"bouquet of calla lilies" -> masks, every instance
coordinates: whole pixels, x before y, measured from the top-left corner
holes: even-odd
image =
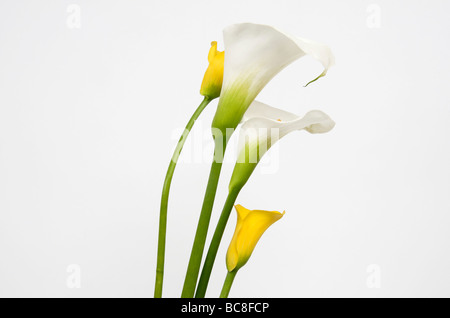
[[[334,127],[335,123],[328,115],[318,110],[309,111],[302,117],[267,105],[254,99],[273,77],[292,62],[308,54],[321,63],[324,69],[322,73],[306,84],[307,85],[326,75],[328,70],[334,63],[333,54],[327,46],[313,41],[289,35],[271,26],[247,23],[230,25],[223,30],[224,52],[217,51],[217,42],[212,42],[208,57],[209,64],[201,84],[200,93],[204,98],[188,122],[185,130],[180,138],[169,165],[163,187],[161,200],[157,262],[154,298],[162,298],[168,203],[170,186],[178,158],[188,135],[198,117],[212,100],[219,98],[217,109],[212,122],[212,136],[214,140],[214,152],[210,173],[181,295],[184,298],[201,298],[205,296],[211,273],[226,225],[233,207],[237,210],[237,224],[226,255],[226,265],[227,275],[219,297],[227,298],[238,270],[247,263],[259,239],[266,230],[283,216],[285,212],[257,210],[250,210],[236,203],[239,193],[249,179],[262,157],[279,139],[293,131],[304,130],[310,133],[326,133]],[[202,266],[202,262],[208,230],[223,160],[228,142],[237,126],[240,125],[240,144],[235,166],[229,183],[228,194]]]

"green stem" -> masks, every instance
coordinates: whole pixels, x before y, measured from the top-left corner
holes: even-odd
[[[179,140],[170,162],[164,182],[161,199],[159,227],[158,244],[157,261],[154,296],[156,298],[162,298],[162,292],[164,268],[166,237],[167,219],[167,214],[169,195],[171,183],[178,158],[189,133],[198,117],[209,103],[210,103],[212,99],[205,97],[192,116],[186,126],[185,130]]]
[[[214,201],[221,169],[223,160],[223,156],[225,151],[227,140],[225,136],[220,137],[216,135],[215,142],[214,159],[211,166],[210,174],[199,219],[193,245],[187,270],[181,297],[184,298],[193,298],[198,278],[202,257],[209,225]]]
[[[229,192],[217,225],[212,239],[208,251],[203,267],[200,278],[197,288],[195,296],[197,298],[201,298],[205,297],[206,291],[211,274],[211,273],[217,253],[223,234],[231,212],[237,197],[241,189],[242,188],[234,188]]]
[[[222,290],[220,296],[220,298],[228,298],[229,293],[235,277],[237,273],[238,270],[234,270],[230,272],[227,272],[227,275],[223,285]]]

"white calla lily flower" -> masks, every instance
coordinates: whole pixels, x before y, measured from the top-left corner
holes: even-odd
[[[317,110],[308,111],[303,117],[266,105],[255,100],[244,115],[239,137],[240,143],[237,162],[234,168],[229,187],[230,190],[240,188],[245,184],[256,167],[263,155],[280,139],[291,132],[299,130],[305,130],[313,134],[329,132],[335,126],[335,122],[324,112]]]
[[[224,131],[228,128],[236,128],[247,109],[259,93],[272,78],[292,62],[304,56],[309,55],[319,61],[324,68],[323,72],[310,83],[325,75],[330,67],[334,64],[334,57],[328,46],[305,39],[291,36],[271,26],[247,23],[230,25],[224,31],[224,37],[225,55],[223,85],[217,111],[214,118],[212,126]]]

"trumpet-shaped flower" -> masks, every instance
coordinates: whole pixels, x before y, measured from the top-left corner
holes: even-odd
[[[234,129],[238,125],[247,109],[266,84],[279,72],[292,62],[306,55],[310,55],[321,63],[324,68],[323,72],[310,83],[325,75],[330,67],[334,64],[334,58],[330,50],[327,46],[309,40],[291,36],[270,26],[247,23],[230,25],[224,31],[225,60],[222,90],[218,106],[213,122],[212,127],[217,128],[224,132],[228,128]]]
[[[208,55],[208,59],[209,65],[206,71],[201,85],[200,94],[209,98],[212,99],[219,97],[221,91],[223,78],[224,66],[224,52],[217,51],[217,42],[213,41]]]
[[[335,123],[329,116],[321,111],[317,110],[310,111],[302,117],[267,105],[256,101],[254,101],[245,114],[243,118],[243,122],[240,133],[240,147],[236,164],[229,185],[230,190],[240,188],[245,184],[256,167],[261,158],[270,148],[274,144],[280,139],[291,132],[298,130],[305,130],[312,134],[328,132],[334,127]]]
[[[277,211],[249,210],[240,205],[235,206],[237,213],[237,221],[236,228],[227,252],[226,259],[227,268],[229,272],[239,269],[246,264],[260,238],[263,234],[270,226],[281,218],[285,214]]]

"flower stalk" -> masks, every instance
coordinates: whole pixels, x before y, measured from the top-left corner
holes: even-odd
[[[227,272],[227,273],[222,289],[220,294],[220,298],[228,298],[229,294],[231,288],[236,275],[238,271],[237,269],[230,272]]]
[[[154,298],[162,298],[163,280],[164,275],[165,253],[166,239],[167,219],[167,215],[169,195],[172,180],[178,158],[188,136],[195,122],[206,107],[210,103],[212,99],[205,96],[203,100],[189,120],[184,131],[177,144],[168,167],[165,178],[162,192],[160,208],[159,229],[158,241],[157,262],[155,283]]]
[[[216,134],[214,139],[215,143],[214,158],[211,167],[210,174],[206,190],[195,236],[186,274],[181,297],[184,298],[193,298],[197,283],[199,273],[210,220],[218,183],[224,155],[228,139],[226,135],[221,134]]]
[[[197,298],[204,298],[205,296],[211,273],[215,260],[222,237],[231,212],[240,191],[242,187],[236,188],[230,190],[225,203],[217,225],[207,253],[200,277],[195,296]]]

